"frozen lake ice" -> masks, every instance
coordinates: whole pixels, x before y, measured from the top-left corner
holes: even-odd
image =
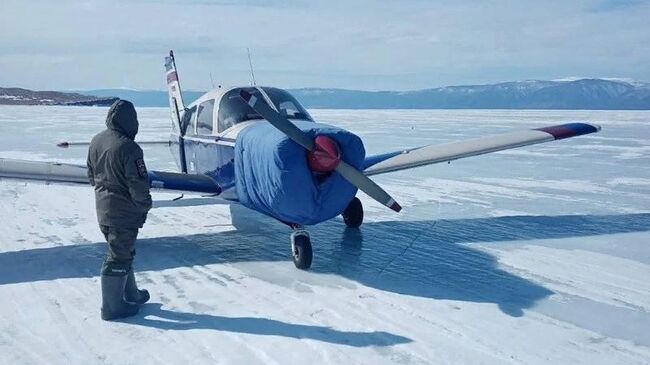
[[[93,193],[90,188],[0,181],[0,363],[9,364],[283,363],[526,364],[650,364],[650,112],[454,110],[312,110],[316,120],[348,128],[363,138],[369,154],[573,121],[586,121],[602,125],[601,133],[374,177],[405,209],[397,215],[360,194],[367,214],[361,231],[346,230],[340,218],[310,228],[315,256],[311,271],[295,270],[289,256],[289,231],[284,226],[254,212],[207,198],[188,197],[173,203],[171,194],[154,194],[155,207],[141,232],[135,266],[140,283],[152,293],[152,300],[137,318],[115,323],[100,321],[99,268],[106,248],[95,221]],[[106,108],[0,106],[0,157],[84,163],[84,148],[64,150],[53,147],[60,140],[86,141],[103,128]],[[169,111],[163,108],[140,108],[141,140],[166,139],[169,132]],[[168,150],[162,147],[144,148],[149,169],[176,169]]]

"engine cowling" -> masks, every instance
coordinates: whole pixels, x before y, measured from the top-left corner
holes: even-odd
[[[313,152],[308,152],[270,124],[263,122],[257,123],[240,132],[235,143],[235,179],[238,198],[243,205],[288,223],[311,225],[330,219],[341,213],[356,194],[358,189],[333,170],[340,159],[361,170],[365,157],[365,150],[361,139],[349,131],[325,124],[295,120],[295,124],[314,140],[318,148]]]

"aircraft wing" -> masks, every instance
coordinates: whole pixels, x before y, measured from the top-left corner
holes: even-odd
[[[600,131],[600,126],[584,123],[571,123],[523,131],[514,132],[436,145],[432,145],[366,157],[364,174],[368,176],[402,170],[484,154],[514,148],[573,137]]]
[[[80,165],[51,162],[46,162],[6,159],[0,158],[0,179],[11,179],[43,182],[49,184],[70,184],[89,185],[86,166]],[[212,194],[217,195],[221,193],[221,189],[213,179],[206,175],[198,175],[156,171],[148,171],[151,189],[155,189],[184,192]]]

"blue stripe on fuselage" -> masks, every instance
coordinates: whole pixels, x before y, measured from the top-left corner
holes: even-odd
[[[149,171],[148,175],[151,187],[165,189],[182,191],[197,192],[211,194],[220,194],[222,190],[214,180],[204,175],[190,175],[174,173],[170,173],[157,171]]]
[[[189,138],[185,138],[185,153],[187,164],[188,174],[201,175],[206,175],[213,179],[218,185],[222,191],[220,196],[225,199],[233,200],[237,200],[235,185],[234,166],[234,147],[218,143],[215,136],[193,136]],[[172,147],[172,151],[177,157],[178,149],[178,144]]]

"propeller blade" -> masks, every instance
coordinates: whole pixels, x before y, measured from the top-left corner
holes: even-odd
[[[389,194],[373,181],[362,173],[353,167],[341,160],[335,170],[351,183],[368,195],[377,201],[398,213],[402,208]]]
[[[255,96],[244,90],[240,90],[240,97],[265,119],[275,127],[287,135],[292,140],[311,152],[314,147],[314,142],[305,133],[283,116],[271,108],[265,100],[261,100]]]
[[[245,90],[240,90],[240,97],[265,119],[275,127],[284,133],[292,140],[311,152],[314,148],[314,142],[305,133],[283,116],[271,108],[265,100],[261,100]],[[371,197],[389,208],[397,212],[401,211],[401,206],[384,190],[361,172],[348,164],[341,160],[335,170],[340,173],[345,179]]]

